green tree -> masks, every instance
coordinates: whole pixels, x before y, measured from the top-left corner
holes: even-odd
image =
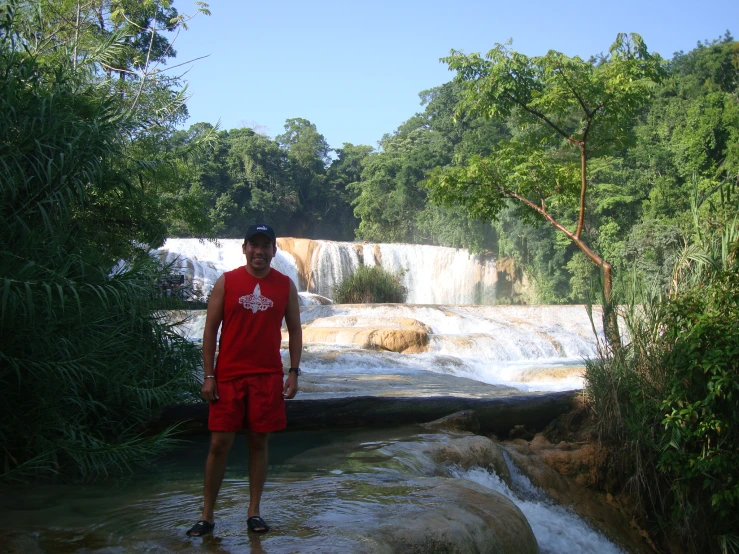
[[[695,194],[691,210],[695,222],[686,247],[674,265],[668,289],[634,279],[624,314],[631,341],[625,347],[589,362],[585,373],[586,393],[596,419],[596,428],[612,455],[610,486],[628,486],[646,520],[644,525],[652,528],[668,549],[690,552],[737,552],[739,541],[739,483],[735,475],[739,458],[739,429],[736,406],[739,389],[739,277],[739,232],[736,196],[731,202],[725,190],[726,203],[711,209],[715,218],[701,218]]]
[[[600,256],[584,239],[589,179],[588,160],[627,146],[631,138],[631,123],[644,105],[663,72],[659,58],[651,56],[640,36],[620,34],[607,55],[587,61],[552,51],[541,57],[529,57],[514,51],[503,45],[498,45],[484,58],[477,54],[465,55],[456,51],[443,60],[457,73],[455,80],[465,88],[459,111],[491,117],[508,117],[514,121],[517,132],[511,139],[502,141],[491,156],[475,156],[468,163],[437,171],[429,181],[433,199],[442,203],[462,205],[475,217],[493,221],[510,199],[521,203],[561,232],[603,272],[605,304],[610,305],[612,289],[611,264]],[[611,345],[618,343],[615,315],[605,309],[604,322]]]
[[[369,145],[354,145],[350,143],[344,143],[342,148],[335,150],[336,156],[331,163],[328,172],[328,181],[334,207],[333,223],[331,227],[325,228],[321,234],[321,238],[327,239],[348,241],[353,240],[356,228],[359,223],[353,212],[352,203],[356,195],[348,188],[349,184],[359,181],[362,173],[364,161],[375,150]]]
[[[165,140],[159,143],[159,148],[169,155],[174,155],[178,152],[191,152],[188,156],[180,159],[177,168],[178,186],[172,190],[163,192],[161,197],[164,204],[177,208],[167,212],[167,236],[186,237],[216,238],[219,229],[212,217],[211,208],[214,203],[214,193],[227,178],[227,169],[224,162],[226,149],[222,135],[214,126],[208,123],[196,123],[186,130],[176,130]],[[202,143],[208,144],[202,147],[192,147]]]
[[[100,248],[105,249],[114,243],[123,249],[108,254],[124,258],[132,252],[132,241],[116,240],[116,237],[127,237],[133,229],[135,241],[156,246],[162,243],[166,235],[168,218],[181,214],[194,216],[181,221],[192,233],[202,233],[204,219],[194,212],[203,207],[176,192],[179,187],[179,161],[200,145],[192,142],[186,150],[174,151],[166,146],[175,126],[187,117],[181,82],[178,77],[169,75],[162,66],[175,52],[166,36],[186,27],[190,17],[179,13],[172,6],[171,0],[149,0],[142,2],[107,0],[36,0],[28,2],[8,2],[14,13],[14,34],[17,46],[23,45],[39,62],[39,70],[50,83],[55,79],[55,67],[70,67],[78,86],[96,85],[99,98],[112,101],[114,95],[117,110],[125,108],[126,124],[130,129],[130,137],[116,163],[119,168],[127,168],[129,201],[124,209],[115,190],[100,190],[87,200],[87,208],[78,218],[77,225],[108,228],[111,241],[101,241]],[[206,3],[198,2],[198,12],[208,13]]]
[[[296,191],[300,208],[298,214],[287,224],[292,235],[302,237],[313,237],[321,227],[325,220],[331,220],[335,199],[331,193],[327,176],[330,148],[324,137],[318,131],[314,123],[302,118],[293,118],[286,121],[284,133],[276,137],[276,141],[287,154],[287,170],[292,188]]]
[[[250,129],[229,130],[227,143],[229,148],[226,160],[231,181],[230,188],[223,193],[218,202],[228,200],[231,213],[231,224],[227,227],[230,235],[242,235],[247,226],[255,221],[266,221],[273,224],[276,220],[285,220],[292,216],[300,207],[300,200],[291,179],[285,154],[275,141]]]
[[[170,183],[175,163],[163,154],[145,147],[153,135],[148,124],[156,118],[149,109],[165,113],[169,95],[146,95],[147,102],[130,102],[116,91],[97,64],[111,54],[104,48],[94,55],[80,56],[78,46],[94,42],[90,36],[55,34],[52,27],[33,25],[51,2],[9,2],[0,6],[0,144],[0,379],[7,393],[0,411],[0,451],[3,479],[21,478],[30,473],[98,475],[127,469],[132,463],[146,461],[171,444],[172,429],[154,437],[142,434],[146,424],[163,406],[195,397],[197,385],[193,377],[198,358],[197,349],[175,333],[172,326],[157,310],[165,302],[157,296],[157,282],[167,277],[167,270],[156,265],[139,241],[154,245],[163,238],[162,227],[155,215],[162,183]],[[119,48],[122,40],[108,48]]]
[[[382,151],[372,154],[365,159],[361,180],[349,186],[356,193],[354,214],[360,221],[356,237],[366,240],[390,242],[417,242],[416,216],[425,206],[427,193],[419,184],[424,178],[427,171],[438,165],[447,163],[450,158],[450,149],[440,134],[421,128],[410,130],[406,126],[393,135],[386,135],[381,142]]]

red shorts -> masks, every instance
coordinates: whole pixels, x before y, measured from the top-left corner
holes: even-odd
[[[208,427],[212,431],[233,432],[246,429],[261,433],[273,432],[286,428],[285,402],[283,396],[283,373],[260,373],[217,383],[217,387],[219,399],[210,404]]]

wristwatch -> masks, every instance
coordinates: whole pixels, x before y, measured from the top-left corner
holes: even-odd
[[[301,369],[298,367],[292,367],[289,369],[289,373],[296,373],[297,375],[301,375],[302,373]]]

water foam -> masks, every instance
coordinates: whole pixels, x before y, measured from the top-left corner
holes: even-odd
[[[575,552],[605,554],[624,554],[623,550],[610,541],[573,512],[551,501],[544,492],[534,486],[506,457],[512,477],[512,489],[497,475],[479,467],[467,470],[451,469],[452,475],[472,482],[503,494],[516,504],[529,522],[539,545],[542,554],[569,554]]]

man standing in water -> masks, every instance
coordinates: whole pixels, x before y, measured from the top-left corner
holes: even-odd
[[[297,288],[288,277],[269,266],[277,250],[275,232],[269,225],[253,225],[247,230],[242,250],[246,258],[246,265],[223,274],[214,285],[208,304],[203,340],[204,379],[201,392],[204,399],[210,403],[209,422],[211,442],[205,470],[204,507],[199,521],[187,532],[187,536],[200,536],[212,532],[214,525],[214,507],[225,471],[227,458],[237,431],[245,428],[248,444],[248,463],[250,498],[247,515],[247,524],[250,531],[262,533],[270,529],[260,515],[260,503],[268,466],[268,434],[286,427],[285,400],[293,398],[298,390],[298,379],[302,345],[302,334]],[[284,317],[289,335],[290,370],[283,386],[283,370],[280,352],[282,318]],[[216,335],[222,323],[218,361],[215,365]]]

